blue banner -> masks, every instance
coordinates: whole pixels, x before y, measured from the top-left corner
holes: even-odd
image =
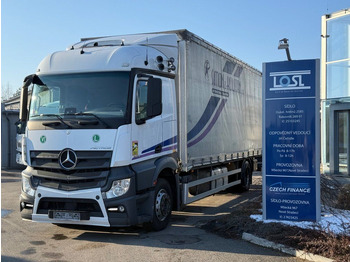
[[[266,153],[269,159],[266,163],[266,173],[270,175],[276,175],[315,176],[315,114],[310,114],[310,112],[315,112],[315,98],[304,98],[301,99],[266,100],[266,107],[269,113],[265,117],[266,141]]]
[[[305,178],[299,177],[295,179],[292,179],[288,177],[267,176],[266,179],[266,194],[267,200],[266,219],[288,220],[293,221],[315,221],[316,208],[316,186],[314,178]]]
[[[264,118],[263,125],[264,136],[263,145],[263,167],[264,219],[291,220],[295,221],[308,220],[315,221],[319,219],[319,129],[319,60],[299,60],[292,61],[265,63],[263,73],[264,78],[263,89],[264,104],[263,113]]]

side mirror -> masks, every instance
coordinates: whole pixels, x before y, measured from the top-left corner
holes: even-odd
[[[28,112],[27,112],[28,94],[28,88],[30,84],[31,84],[33,79],[33,75],[32,75],[25,77],[24,82],[21,90],[20,105],[20,111],[19,118],[21,122],[22,122],[26,121]]]
[[[24,134],[25,132],[26,122],[24,122],[19,120],[15,122],[16,129],[16,133],[19,134]]]
[[[28,75],[24,80],[23,85],[21,90],[21,94],[20,103],[21,103],[20,110],[19,119],[21,122],[25,122],[27,119],[28,112],[27,108],[28,100],[28,87],[33,83],[41,85],[44,85],[40,79],[39,78],[39,77],[34,74],[30,75]]]
[[[147,103],[147,118],[152,118],[152,117],[160,115],[162,112],[162,83],[161,79],[157,78],[150,78],[148,82]]]

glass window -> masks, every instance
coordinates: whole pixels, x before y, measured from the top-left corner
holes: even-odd
[[[141,119],[145,119],[147,116],[147,104],[148,82],[145,80],[140,80],[137,82],[136,93],[136,121],[140,120]]]
[[[33,88],[31,104],[30,115],[51,114],[58,114],[59,112],[59,90],[56,88],[49,88],[46,86],[40,86],[38,85]]]
[[[35,84],[33,88],[29,114],[29,120],[39,120],[52,117],[52,114],[65,118],[69,118],[76,117],[80,113],[79,117],[86,117],[94,115],[102,119],[106,122],[110,122],[111,126],[116,127],[126,121],[128,105],[129,83],[129,72],[102,72],[100,73],[64,74],[60,75],[48,75],[38,76],[44,85]]]
[[[350,61],[343,61],[345,62],[340,62],[328,64],[327,67],[327,98],[333,98],[350,97]]]
[[[335,61],[350,58],[350,15],[346,15],[338,18],[332,19],[327,21],[327,36],[328,34],[327,43],[327,62]]]

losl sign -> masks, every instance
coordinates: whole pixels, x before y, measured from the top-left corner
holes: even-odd
[[[296,60],[292,61],[263,63],[263,213],[264,219],[270,219],[300,221],[318,221],[320,217],[320,135],[319,70],[319,60]]]

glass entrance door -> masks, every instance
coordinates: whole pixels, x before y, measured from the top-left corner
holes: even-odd
[[[329,142],[330,157],[329,161],[330,171],[331,174],[341,174],[350,175],[350,103],[338,103],[330,106]]]
[[[339,155],[334,157],[338,157],[338,161],[337,161],[339,173],[346,174],[350,174],[349,169],[349,137],[350,133],[349,126],[349,119],[350,111],[336,111],[336,115],[335,117],[337,120],[337,124],[335,132],[337,132],[338,140],[338,150],[338,154]]]

